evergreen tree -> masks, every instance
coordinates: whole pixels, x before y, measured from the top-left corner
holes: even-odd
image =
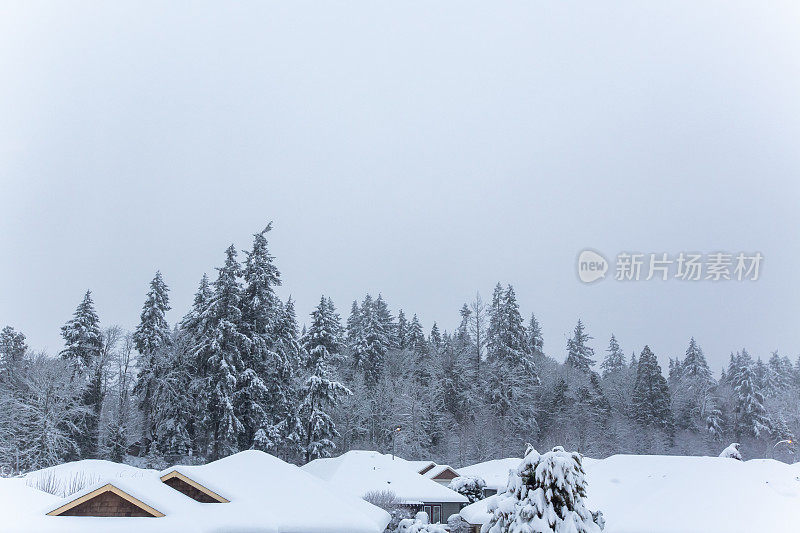
[[[527,344],[529,352],[534,361],[540,362],[544,359],[545,355],[543,351],[543,336],[541,327],[535,315],[532,313],[530,317],[529,324],[527,330]]]
[[[95,310],[90,291],[87,290],[83,300],[78,306],[71,320],[66,323],[60,330],[66,346],[61,353],[61,357],[71,363],[75,371],[83,371],[91,367],[99,357],[102,347],[102,333],[100,329],[98,316]]]
[[[595,362],[593,358],[594,352],[592,348],[588,346],[587,342],[593,338],[585,332],[585,327],[580,319],[575,328],[572,338],[568,340],[567,349],[568,354],[566,360],[567,365],[587,373],[590,371]]]
[[[702,350],[697,344],[693,336],[686,351],[685,358],[682,364],[682,374],[687,377],[703,382],[707,383],[712,381],[711,373]]]
[[[605,377],[611,374],[617,374],[621,372],[625,369],[626,365],[625,357],[614,334],[611,335],[606,355],[600,366]]]
[[[62,336],[65,342],[65,347],[61,354],[61,358],[69,362],[73,370],[73,379],[78,389],[82,391],[81,404],[86,407],[85,415],[79,420],[72,421],[71,425],[77,433],[73,437],[80,450],[80,458],[97,458],[99,442],[99,421],[102,408],[102,381],[101,354],[103,347],[103,339],[99,324],[99,318],[95,310],[90,291],[87,291],[82,302],[78,306],[71,320],[61,328]]]
[[[672,414],[670,408],[669,388],[656,358],[648,346],[645,346],[639,358],[637,371],[632,400],[632,411],[634,420],[644,427],[653,427],[671,432],[673,424]]]
[[[137,358],[138,366],[138,373],[137,382],[134,388],[134,392],[138,397],[139,407],[142,415],[145,442],[157,439],[156,430],[154,392],[160,371],[159,358],[168,346],[170,339],[170,331],[166,318],[166,312],[170,310],[168,293],[169,289],[163,281],[160,271],[157,271],[154,278],[151,282],[140,317],[140,322],[133,335],[134,344],[141,357]]]
[[[768,423],[763,405],[764,401],[763,395],[757,389],[752,365],[743,357],[739,359],[742,364],[735,373],[733,384],[734,396],[734,430],[737,436],[751,435],[757,438],[763,433],[768,431]]]
[[[236,415],[234,405],[234,394],[239,383],[239,373],[241,368],[243,351],[249,348],[249,340],[242,330],[240,270],[235,247],[231,245],[226,251],[226,260],[224,266],[218,269],[218,277],[214,284],[214,294],[200,319],[204,326],[203,335],[196,349],[200,353],[207,371],[204,413],[205,417],[204,422],[210,433],[211,444],[210,457],[216,459],[237,451],[238,438],[244,427]]]
[[[322,297],[317,307],[311,314],[311,324],[303,340],[306,357],[304,367],[309,374],[302,392],[302,399],[299,411],[303,429],[303,453],[305,462],[321,457],[329,457],[335,446],[333,439],[339,436],[328,409],[334,409],[340,395],[352,395],[351,391],[339,382],[330,379],[328,375],[328,361],[341,351],[342,329],[332,301]]]
[[[497,500],[490,503],[488,509],[492,516],[483,529],[488,533],[600,533],[601,527],[595,521],[601,522],[600,513],[594,514],[586,508],[587,484],[580,454],[565,452],[562,447],[555,447],[552,451],[541,455],[531,448],[520,465],[510,473],[507,491],[499,495]]]
[[[291,375],[291,362],[279,348],[284,345],[278,342],[284,312],[283,305],[273,290],[281,284],[280,274],[269,251],[266,235],[272,228],[271,222],[264,230],[254,235],[252,250],[246,253],[242,274],[244,282],[241,305],[242,313],[242,330],[248,340],[248,349],[242,352],[242,370],[234,401],[237,416],[244,426],[239,438],[239,447],[247,449],[253,446],[257,434],[261,430],[259,447],[271,447],[275,442],[267,443],[264,438],[265,433],[276,435],[278,427],[283,423],[289,408],[287,404],[291,395],[289,379]]]
[[[22,377],[20,374],[23,369],[23,362],[27,352],[28,348],[24,334],[15,330],[11,326],[6,326],[0,333],[0,384],[4,383],[10,386],[14,385],[17,379]]]
[[[403,349],[407,349],[408,337],[408,332],[409,324],[402,309],[398,311],[397,326],[397,344],[398,348]]]

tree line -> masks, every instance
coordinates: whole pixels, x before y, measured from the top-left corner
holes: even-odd
[[[0,333],[0,466],[8,475],[81,458],[103,458],[146,466],[202,462],[247,449],[259,449],[299,464],[352,449],[371,449],[458,465],[499,457],[518,456],[528,442],[541,449],[562,446],[596,458],[618,453],[715,454],[735,439],[748,457],[769,455],[791,461],[795,450],[792,443],[773,449],[774,442],[793,439],[799,424],[800,365],[775,352],[765,362],[743,350],[731,354],[729,364],[716,380],[698,343],[691,337],[683,358],[670,358],[666,376],[649,346],[627,358],[614,334],[599,356],[585,324],[579,320],[567,342],[563,364],[547,354],[538,317],[523,319],[513,286],[497,284],[487,302],[478,294],[460,308],[460,323],[454,331],[442,331],[435,322],[426,334],[418,316],[398,309],[396,317],[380,294],[353,302],[344,323],[331,299],[323,296],[301,330],[291,298],[284,302],[275,292],[282,278],[268,247],[269,226],[253,236],[252,248],[241,254],[230,245],[214,279],[202,276],[190,310],[174,325],[168,324],[169,289],[159,271],[151,281],[136,329],[130,333],[117,326],[102,327],[89,290],[61,331],[65,346],[56,358],[29,350],[24,334],[6,326]]]

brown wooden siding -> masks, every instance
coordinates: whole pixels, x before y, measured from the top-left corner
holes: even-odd
[[[116,494],[110,491],[106,491],[61,513],[60,516],[82,516],[105,517],[153,517],[156,516],[128,501]]]
[[[221,503],[209,495],[183,481],[177,477],[172,477],[164,481],[165,484],[195,500],[202,503]]]

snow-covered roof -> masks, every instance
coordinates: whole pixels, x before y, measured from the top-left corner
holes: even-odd
[[[219,532],[308,533],[381,533],[390,519],[388,513],[354,496],[341,493],[325,482],[295,466],[259,451],[247,451],[201,466],[176,466],[160,472],[106,462],[88,463],[82,461],[49,469],[51,474],[33,473],[29,476],[56,475],[69,476],[85,468],[102,476],[98,481],[65,498],[58,498],[34,489],[28,490],[43,496],[29,499],[33,502],[21,512],[6,507],[7,502],[0,498],[0,514],[3,518],[3,525],[20,532],[80,531],[95,532],[135,531],[143,533],[185,531],[215,533]],[[49,512],[107,484],[111,485],[165,515],[159,518],[122,518],[45,516]],[[200,503],[163,483],[159,477],[175,470],[225,497],[230,503]],[[0,479],[0,495],[24,484],[19,480]],[[5,522],[9,515],[14,516],[14,523]]]
[[[407,460],[397,456],[393,456],[395,460],[399,462],[408,466],[409,468],[418,473],[422,473],[423,470],[428,470],[436,466],[435,462],[428,460]]]
[[[494,495],[487,498],[480,500],[461,509],[459,513],[464,520],[470,524],[474,525],[478,525],[486,523],[490,520],[491,514],[488,510],[489,504],[498,498],[499,495]]]
[[[500,491],[505,490],[508,479],[509,471],[516,468],[521,462],[522,458],[507,458],[487,461],[464,467],[458,469],[458,473],[463,476],[481,477],[486,482],[486,488]]]
[[[315,459],[301,468],[354,495],[362,496],[371,491],[392,491],[402,503],[415,504],[426,502],[448,502],[467,503],[466,497],[412,471],[408,466],[388,455],[384,455],[374,451],[363,451],[357,450],[347,452],[335,458]]]
[[[455,470],[455,469],[448,465],[435,465],[430,469],[423,474],[422,475],[430,479],[434,478],[448,470],[452,471],[457,477],[459,474],[459,472]]]
[[[604,533],[743,533],[796,530],[800,519],[800,467],[771,460],[752,460],[743,462],[732,459],[712,457],[616,455],[603,460],[584,459],[584,468],[587,473],[588,508],[593,511],[602,510],[606,523]],[[464,507],[459,513],[470,524],[483,524],[489,520],[488,505],[497,495]]]

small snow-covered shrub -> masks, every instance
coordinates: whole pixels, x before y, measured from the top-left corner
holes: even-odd
[[[485,487],[485,482],[481,477],[475,476],[459,476],[450,481],[449,488],[467,497],[470,503],[474,503],[483,498],[483,490]]]
[[[488,533],[525,533],[534,531],[538,533],[600,533],[604,524],[601,513],[592,513],[585,505],[587,484],[580,454],[567,452],[561,447],[556,447],[550,452],[541,454],[530,448],[521,464],[509,474],[508,489],[488,506],[493,516],[483,529]]]
[[[438,524],[430,524],[428,515],[424,512],[418,512],[414,518],[405,519],[400,521],[396,529],[396,533],[447,533],[447,530],[442,526]]]
[[[720,453],[719,457],[726,458],[730,458],[742,461],[742,456],[739,449],[740,445],[739,443],[732,443]]]
[[[26,485],[50,494],[60,497],[66,497],[78,492],[83,489],[100,481],[100,476],[76,472],[65,478],[61,478],[51,471],[26,478]]]
[[[451,533],[471,533],[471,526],[458,514],[453,514],[448,518],[447,522],[450,532]]]
[[[407,519],[411,517],[411,510],[406,506],[402,504],[393,491],[389,490],[372,490],[363,495],[363,499],[368,502],[387,511],[392,518],[386,528],[387,533],[395,530],[403,519]]]

